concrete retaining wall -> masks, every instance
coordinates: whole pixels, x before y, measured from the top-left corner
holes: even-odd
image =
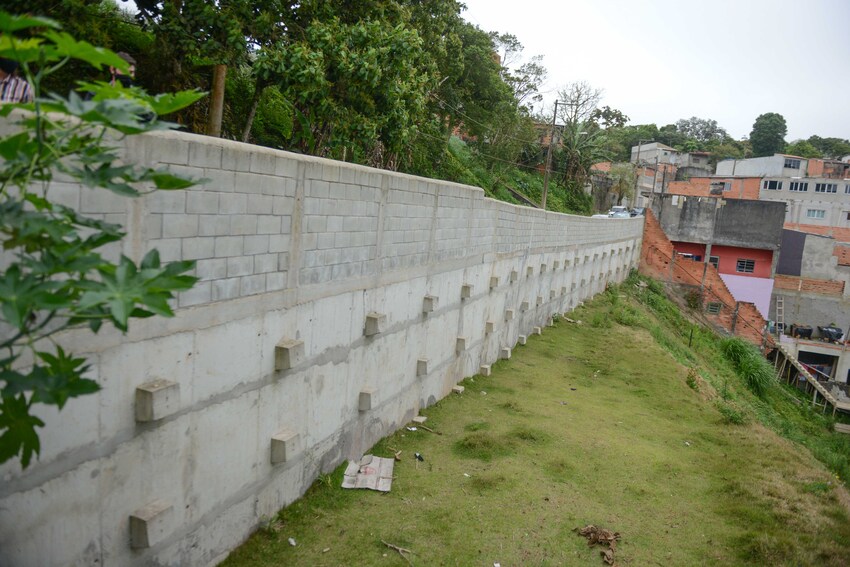
[[[81,331],[62,338],[65,344],[92,362],[91,376],[104,386],[99,394],[71,401],[62,412],[43,411],[42,457],[25,472],[10,462],[0,469],[0,565],[204,565],[218,562],[262,521],[302,494],[318,474],[360,454],[449,392],[455,383],[508,353],[520,336],[624,277],[638,263],[643,219],[594,219],[543,212],[487,199],[479,189],[190,135],[169,133],[136,137],[126,142],[127,159],[162,165],[211,180],[201,187],[129,200],[57,181],[51,189],[54,199],[127,227],[128,237],[108,253],[139,258],[151,247],[159,247],[164,260],[196,259],[199,284],[179,297],[176,318],[136,320],[126,336],[108,330],[95,337]]]

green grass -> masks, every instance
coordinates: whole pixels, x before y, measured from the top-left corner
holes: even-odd
[[[687,320],[666,298],[656,281],[638,289],[635,278],[580,308],[571,318],[586,321],[581,325],[562,322],[529,340],[510,360],[494,364],[492,377],[464,380],[465,393],[447,398],[422,412],[442,435],[403,429],[379,442],[371,452],[386,457],[401,449],[391,493],[341,490],[343,466],[315,483],[304,497],[291,504],[225,561],[227,566],[317,565],[407,565],[405,560],[380,540],[412,550],[411,562],[419,565],[603,565],[597,551],[570,530],[591,523],[621,532],[616,557],[618,565],[850,565],[850,523],[847,516],[847,491],[837,478],[845,442],[827,431],[828,420],[792,402],[793,394],[776,385],[760,399],[723,353],[719,337]],[[612,321],[602,334],[591,326],[597,315]],[[424,462],[414,460],[414,452],[422,453]]]

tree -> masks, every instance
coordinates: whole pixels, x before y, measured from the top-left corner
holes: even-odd
[[[601,99],[603,91],[593,87],[585,81],[567,83],[558,92],[561,110],[559,116],[564,123],[573,127],[590,121]]]
[[[104,83],[85,83],[82,88],[94,94],[92,100],[83,100],[73,91],[66,96],[43,92],[42,81],[74,59],[96,67],[112,66],[127,71],[127,64],[112,52],[72,38],[53,20],[37,17],[18,17],[0,11],[0,57],[17,60],[34,89],[34,103],[0,105],[0,116],[7,120],[16,109],[17,127],[0,139],[0,240],[4,253],[0,284],[0,464],[18,456],[24,469],[41,449],[37,429],[45,424],[31,411],[36,404],[56,405],[60,410],[69,399],[98,391],[98,384],[85,376],[89,368],[85,360],[65,351],[56,340],[57,333],[84,326],[97,333],[106,322],[125,332],[131,318],[174,315],[169,304],[175,292],[190,288],[197,279],[184,274],[193,268],[193,262],[176,262],[163,266],[155,249],[138,262],[123,256],[114,264],[101,256],[102,248],[123,238],[121,226],[81,215],[77,210],[51,200],[51,182],[56,172],[79,183],[84,190],[104,190],[134,198],[143,190],[186,188],[192,181],[164,171],[122,163],[112,137],[176,126],[156,119],[198,100],[203,95],[193,92],[151,96],[138,89],[129,89]]]
[[[826,139],[816,135],[812,135],[807,141],[819,151],[824,158],[841,159],[843,156],[850,155],[850,140],[831,137]]]
[[[590,120],[596,126],[606,130],[613,128],[621,128],[629,122],[629,117],[617,109],[613,109],[607,105],[600,109],[596,108],[590,115]]]
[[[786,122],[783,116],[777,113],[766,113],[757,117],[755,122],[749,139],[752,147],[754,157],[770,156],[776,153],[781,153],[785,148],[786,144],[784,138],[787,133],[787,129]]]
[[[604,149],[605,137],[603,132],[590,130],[587,123],[580,123],[576,125],[568,124],[564,126],[559,148],[555,153],[555,169],[560,172],[562,180],[569,190],[583,191],[588,183],[591,166],[596,163],[610,159],[610,153]]]
[[[637,172],[635,166],[630,163],[614,163],[611,167],[609,175],[611,179],[611,190],[617,195],[617,205],[622,205],[623,200],[627,198],[631,201],[634,195]]]
[[[695,141],[701,149],[705,149],[706,145],[712,142],[720,143],[729,136],[727,132],[718,125],[717,121],[710,119],[704,119],[696,117],[692,117],[688,119],[681,119],[675,123],[677,131],[686,137]]]
[[[823,156],[819,150],[809,142],[805,140],[796,140],[786,146],[784,153],[807,158],[822,158]]]

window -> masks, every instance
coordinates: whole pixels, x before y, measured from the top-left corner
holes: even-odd
[[[707,304],[706,308],[706,312],[710,314],[719,314],[721,309],[721,303],[715,302],[711,302]]]
[[[763,188],[770,190],[782,190],[782,181],[772,180],[765,180],[763,183]]]
[[[719,268],[719,257],[715,256],[709,256],[709,264],[713,265],[715,268]]]
[[[784,161],[784,168],[796,169],[800,169],[801,165],[801,160],[797,159],[793,159],[787,158]]]
[[[723,183],[723,190],[724,192],[731,191],[732,187],[732,183],[728,181]]]
[[[837,193],[837,184],[825,183],[817,183],[815,186],[815,192],[822,193]]]
[[[791,181],[790,184],[789,190],[792,191],[807,192],[808,188],[808,182],[801,182]]]
[[[743,273],[753,273],[754,269],[755,261],[751,259],[737,259],[736,272]]]
[[[819,219],[825,219],[825,210],[815,209],[808,209],[806,213],[806,218]]]
[[[846,216],[846,219],[849,220],[850,220],[850,212],[845,212]]]
[[[850,194],[850,185],[845,185],[845,194]]]

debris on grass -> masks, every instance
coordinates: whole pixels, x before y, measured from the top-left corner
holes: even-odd
[[[342,488],[364,488],[384,492],[390,492],[393,477],[394,459],[375,457],[371,455],[366,455],[358,462],[350,461],[344,473]]]
[[[401,557],[405,559],[409,563],[407,564],[413,565],[408,555],[415,553],[410,550],[387,542],[381,539],[381,543],[387,547],[398,552]]]
[[[289,538],[288,539],[288,543],[293,547],[297,545],[297,543],[295,539],[291,537]]]
[[[583,528],[574,528],[573,531],[587,539],[589,546],[598,545],[608,548],[600,551],[605,563],[610,565],[614,565],[614,553],[616,549],[616,541],[620,539],[620,533],[604,528],[600,528],[593,525],[588,525]]]

